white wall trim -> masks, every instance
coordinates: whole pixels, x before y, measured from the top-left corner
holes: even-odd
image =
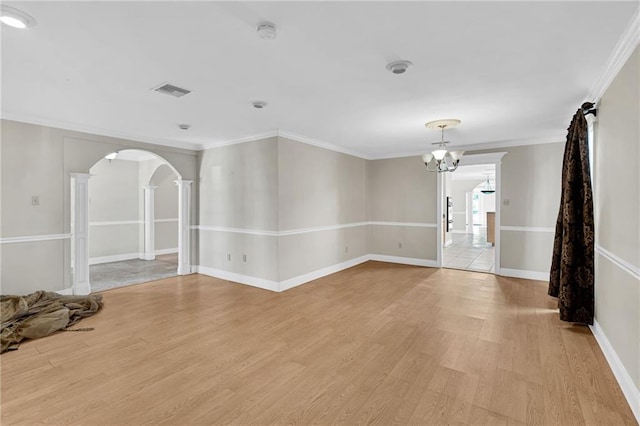
[[[155,255],[173,254],[178,253],[178,248],[176,247],[177,248],[160,249],[156,249],[155,251]]]
[[[279,291],[281,292],[289,289],[329,275],[371,260],[369,255],[365,255],[360,257],[352,259],[314,271],[282,281],[278,285]]]
[[[68,233],[69,234],[52,234],[44,235],[26,236],[10,237],[0,238],[0,244],[23,243],[45,241],[56,240],[71,239],[72,234]]]
[[[373,261],[378,261],[383,262],[403,264],[417,266],[430,267],[437,268],[437,261],[435,260],[413,258],[393,256],[376,254],[370,254],[369,259]]]
[[[157,223],[163,223],[178,222],[178,218],[169,218],[167,219],[155,219],[154,222]]]
[[[591,89],[586,100],[597,103],[608,88],[616,76],[632,54],[636,47],[640,42],[640,9],[636,9],[636,11],[622,35],[618,41],[605,66],[602,71],[600,76]]]
[[[71,288],[67,288],[60,290],[54,292],[61,295],[73,295],[73,289]]]
[[[431,260],[371,254],[368,254],[326,267],[279,282],[212,268],[199,265],[193,265],[191,269],[197,273],[221,279],[264,289],[276,292],[282,292],[292,288],[340,271],[350,268],[370,260],[392,263],[429,267],[436,267],[436,261]]]
[[[395,222],[375,221],[366,221],[364,222],[358,222],[342,224],[305,228],[279,231],[252,229],[236,228],[219,226],[195,225],[190,228],[193,230],[198,230],[220,232],[238,233],[242,234],[257,235],[272,236],[276,237],[283,236],[300,234],[333,230],[371,225],[386,226],[423,227],[436,228],[436,223]]]
[[[143,258],[144,254],[136,252],[134,253],[127,253],[114,255],[102,256],[93,257],[89,258],[89,265],[93,265],[100,264],[115,262]]]
[[[278,236],[282,236],[302,234],[306,233],[326,231],[338,229],[342,229],[356,227],[365,226],[369,224],[369,222],[357,222],[355,223],[351,223],[325,226],[306,228],[287,230],[278,232]]]
[[[618,267],[633,276],[635,279],[640,280],[640,268],[637,267],[622,259],[599,245],[595,244],[595,252],[601,255]]]
[[[589,326],[607,361],[637,421],[640,423],[640,391],[635,385],[631,377],[625,368],[622,362],[597,321],[594,321],[593,325]]]
[[[498,164],[501,163],[502,159],[508,152],[493,152],[495,153],[473,154],[467,155],[462,157],[458,166],[479,165],[494,163]],[[498,179],[496,175],[496,180]]]
[[[139,225],[144,223],[143,221],[139,220],[124,220],[120,221],[99,221],[89,222],[89,226],[107,226],[128,225]]]
[[[217,142],[212,142],[199,145],[201,150],[213,149],[227,146],[239,144],[272,138],[278,136],[278,130],[272,130],[261,133],[238,138],[225,140]]]
[[[213,268],[198,265],[194,265],[191,269],[197,273],[221,279],[264,289],[276,292],[278,292],[278,282],[240,274],[235,273]]]
[[[534,227],[512,226],[500,226],[500,231],[507,231],[530,232],[536,232],[551,233],[555,233],[555,227]]]
[[[361,152],[349,149],[330,143],[316,139],[312,138],[292,132],[284,130],[278,130],[278,136],[292,140],[298,142],[314,146],[332,151],[341,153],[353,156],[364,159],[371,159],[371,157]]]
[[[62,121],[20,113],[2,111],[1,118],[8,120],[62,129],[123,140],[150,144],[194,151],[201,149],[200,145],[192,143],[158,138],[152,138],[140,135],[120,132],[110,130],[66,121]]]
[[[415,227],[424,227],[437,228],[437,223],[407,222],[395,222],[375,221],[365,222],[365,224],[371,225],[388,226],[394,226]]]
[[[510,277],[527,279],[543,281],[549,281],[549,272],[544,272],[524,270],[504,268],[504,267],[500,269],[500,275]]]
[[[280,235],[278,231],[251,229],[237,228],[218,226],[199,225],[191,226],[191,229],[205,231],[236,233],[254,235],[276,236]]]

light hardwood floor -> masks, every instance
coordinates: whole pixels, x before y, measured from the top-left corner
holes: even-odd
[[[199,275],[173,278],[104,292],[105,307],[100,313],[79,323],[78,327],[95,327],[95,331],[62,333],[23,344],[19,350],[2,355],[2,425],[45,423],[51,424],[118,425],[157,424],[456,424],[607,425],[636,423],[603,356],[588,328],[559,322],[554,300],[546,295],[546,283],[498,277],[488,274],[370,262],[279,294]]]

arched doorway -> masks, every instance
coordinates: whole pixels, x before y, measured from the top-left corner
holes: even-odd
[[[175,208],[176,217],[165,218],[162,227],[174,226],[178,229],[174,239],[177,246],[177,275],[190,274],[190,181],[183,180],[181,175],[167,160],[152,152],[141,150],[126,149],[108,154],[93,165],[89,174],[75,173],[71,175],[71,195],[72,263],[73,289],[74,294],[87,294],[91,292],[90,263],[99,260],[118,260],[118,256],[128,258],[153,259],[155,254],[155,229],[154,198],[157,182],[166,186],[167,178],[171,176],[171,183],[177,185]],[[112,197],[102,197],[98,205],[90,205],[91,175],[95,170],[94,186],[104,189],[107,181],[111,187]],[[91,246],[91,234],[96,238],[101,237],[106,243],[101,252]],[[98,171],[106,175],[110,166],[116,172],[108,179],[98,175]],[[97,220],[89,221],[90,210],[94,212]],[[111,247],[116,244],[124,246],[119,248],[115,253]],[[119,220],[99,220],[112,217]],[[126,180],[132,185],[127,188]],[[111,215],[101,214],[108,211]]]

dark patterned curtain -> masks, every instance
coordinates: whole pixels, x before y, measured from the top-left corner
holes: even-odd
[[[575,113],[569,128],[565,148],[562,175],[562,187],[560,207],[556,225],[553,255],[548,294],[558,298],[558,304],[561,320],[576,323],[593,324],[594,312],[594,229],[593,206],[588,149],[588,126],[582,108]]]

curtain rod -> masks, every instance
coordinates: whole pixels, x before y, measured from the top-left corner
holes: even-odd
[[[584,102],[581,107],[582,110],[584,115],[592,114],[597,117],[597,110],[594,106],[594,103],[590,102]]]

